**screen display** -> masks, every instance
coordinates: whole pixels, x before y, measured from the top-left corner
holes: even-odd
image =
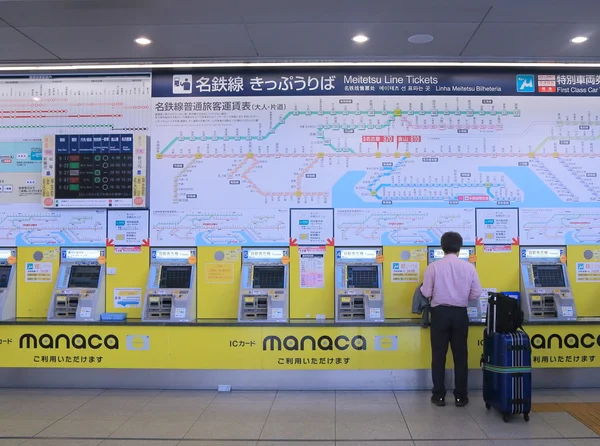
[[[157,250],[155,253],[155,258],[161,260],[171,259],[180,260],[186,260],[190,258],[193,254],[192,250]]]
[[[378,266],[348,266],[347,271],[347,288],[379,288],[379,283]]]
[[[67,199],[97,199],[116,198],[131,199],[133,183],[133,134],[113,135],[56,135],[56,163],[55,167],[56,189],[55,196],[56,200]]]
[[[103,255],[102,250],[86,249],[68,249],[63,251],[63,259],[83,259],[96,260]]]
[[[97,288],[100,276],[101,266],[91,265],[81,265],[77,266],[71,266],[68,284],[68,288]]]
[[[8,283],[12,266],[0,266],[0,288],[4,288],[8,287]]]
[[[163,266],[161,269],[161,274],[159,284],[159,288],[190,288],[192,270],[192,266]]]
[[[284,255],[284,250],[247,250],[247,259],[281,259]]]
[[[376,259],[377,255],[377,250],[361,249],[357,250],[344,250],[340,251],[340,259]]]
[[[277,289],[285,288],[285,266],[254,266],[253,271],[253,288],[258,289],[264,289],[268,288]]]
[[[539,287],[562,287],[566,286],[562,265],[533,265],[534,286]]]
[[[462,248],[459,253],[458,257],[464,260],[468,260],[471,254],[470,250],[467,248]],[[442,249],[441,248],[437,248],[433,250],[433,259],[437,260],[443,258],[445,255]]]
[[[525,258],[554,258],[558,259],[561,255],[561,249],[527,249],[525,253]]]

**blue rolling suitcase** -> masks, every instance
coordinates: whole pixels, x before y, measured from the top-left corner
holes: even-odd
[[[487,409],[494,408],[502,413],[504,422],[508,422],[512,414],[523,414],[525,421],[529,421],[529,414],[531,410],[532,383],[531,370],[531,348],[529,336],[523,331],[517,331],[509,333],[498,333],[495,329],[495,314],[490,318],[490,309],[488,306],[488,325],[484,333],[484,340],[482,361],[483,377],[483,398]]]

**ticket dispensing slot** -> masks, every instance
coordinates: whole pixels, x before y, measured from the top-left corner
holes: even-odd
[[[147,289],[143,307],[142,318],[143,322],[154,321],[171,322],[176,323],[193,322],[196,317],[196,293],[195,289],[196,277],[196,265],[189,259],[195,259],[196,255],[195,249],[152,249],[151,254],[151,261]]]
[[[289,258],[289,249],[257,248],[244,248],[242,254],[242,267],[240,296],[238,320],[242,322],[287,322],[288,318],[289,292],[289,273],[288,262],[283,260]]]
[[[535,248],[521,248],[521,306],[526,320],[556,320],[569,321],[577,319],[577,312],[568,277],[566,265],[562,261],[566,252],[566,247],[537,247]]]
[[[105,269],[103,260],[105,255],[105,249],[61,248],[61,262],[57,280],[48,313],[48,321],[57,321],[87,322],[100,320],[100,316],[105,310]]]
[[[16,318],[16,263],[16,249],[6,249],[2,248],[0,251],[0,320],[8,320]]]
[[[336,322],[385,322],[382,282],[382,264],[377,260],[382,254],[382,248],[336,248],[335,282],[336,280],[335,317]]]
[[[479,297],[477,300],[469,301],[467,311],[470,322],[485,322],[486,319],[488,300],[487,294]],[[474,261],[475,251],[475,247],[463,247],[460,251],[458,257],[462,260],[469,262],[476,266]],[[443,258],[445,255],[441,247],[430,247],[428,250],[428,265]]]

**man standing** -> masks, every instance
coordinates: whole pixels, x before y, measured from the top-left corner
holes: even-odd
[[[444,406],[446,391],[444,382],[446,358],[449,344],[452,351],[455,367],[455,386],[454,393],[456,406],[462,407],[468,404],[468,348],[467,344],[468,334],[468,317],[466,309],[470,300],[477,300],[480,296],[482,289],[475,267],[470,263],[460,259],[458,255],[462,247],[463,241],[462,236],[455,232],[445,232],[441,238],[441,245],[445,255],[442,259],[429,265],[425,270],[423,283],[420,289],[424,296],[431,298],[431,333],[433,394],[431,400],[436,406]]]

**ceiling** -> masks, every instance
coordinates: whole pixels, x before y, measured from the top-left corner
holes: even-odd
[[[423,60],[482,61],[600,61],[600,0],[279,0],[10,0],[0,0],[0,64],[94,62],[213,60],[226,61],[407,61]],[[429,44],[411,44],[407,39],[414,34],[430,34],[435,39]],[[355,44],[350,38],[360,32],[371,38],[364,44]],[[144,47],[133,42],[140,35],[153,39],[153,44]],[[589,42],[574,45],[569,39],[581,35],[589,37]]]

